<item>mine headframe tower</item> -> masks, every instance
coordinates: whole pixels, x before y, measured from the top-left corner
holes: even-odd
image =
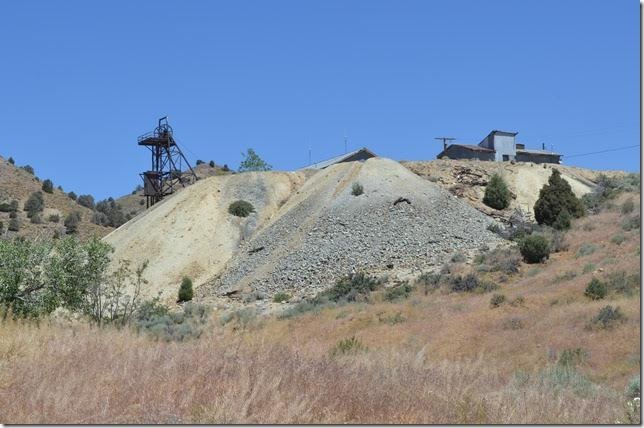
[[[144,184],[144,195],[146,199],[146,208],[161,200],[166,196],[173,193],[179,186],[184,187],[193,183],[197,180],[197,176],[175,141],[172,128],[168,122],[167,116],[158,120],[158,125],[153,131],[138,137],[137,141],[138,145],[147,147],[151,151],[152,157],[151,169],[140,174]],[[185,165],[185,171],[181,168]]]

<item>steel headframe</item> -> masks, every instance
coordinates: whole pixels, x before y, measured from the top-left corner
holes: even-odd
[[[151,169],[140,174],[144,183],[144,195],[146,199],[146,208],[161,200],[166,196],[172,194],[178,186],[184,187],[193,183],[197,180],[197,176],[173,137],[173,131],[166,116],[159,119],[158,126],[152,131],[137,138],[138,145],[147,147],[151,152]],[[185,171],[181,168],[187,167]]]

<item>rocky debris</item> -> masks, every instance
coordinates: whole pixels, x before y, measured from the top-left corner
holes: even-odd
[[[314,294],[334,283],[336,279],[349,273],[363,270],[376,275],[401,269],[421,271],[442,265],[455,251],[465,251],[500,242],[500,238],[486,229],[490,221],[486,216],[433,184],[416,176],[393,161],[375,158],[366,162],[357,176],[345,166],[343,174],[332,177],[304,198],[247,242],[220,275],[201,287],[204,294],[228,295],[234,290],[250,289],[271,295],[279,291],[288,291],[293,294]],[[352,198],[350,184],[358,180],[365,188],[365,197]],[[248,255],[250,249],[264,247],[261,251]],[[345,182],[344,188],[338,189],[339,183]]]
[[[475,168],[466,166],[459,166],[454,166],[453,174],[457,182],[469,186],[486,186],[488,182],[488,176],[487,172],[479,168]]]

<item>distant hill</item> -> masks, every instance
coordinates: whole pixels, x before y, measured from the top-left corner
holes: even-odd
[[[5,206],[0,215],[0,221],[2,225],[0,236],[6,237],[17,236],[22,236],[30,238],[50,238],[58,233],[61,237],[67,233],[64,224],[65,217],[74,212],[80,212],[80,220],[76,234],[81,238],[94,236],[102,237],[114,229],[92,223],[93,210],[85,207],[70,198],[67,193],[58,189],[55,182],[52,194],[42,191],[42,180],[35,175],[22,168],[12,164],[7,159],[0,157],[0,205]],[[32,223],[24,208],[26,202],[33,193],[39,191],[43,193],[44,209],[39,213],[42,223],[36,224]],[[18,232],[7,230],[11,221],[12,212],[7,211],[7,205],[11,205],[12,201],[17,201],[17,209],[14,214],[20,225]]]

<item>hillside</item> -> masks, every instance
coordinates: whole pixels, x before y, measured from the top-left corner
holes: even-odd
[[[0,220],[3,224],[3,232],[7,237],[22,236],[33,239],[38,238],[50,238],[57,233],[61,236],[65,235],[64,218],[72,212],[81,212],[81,218],[77,234],[82,239],[92,236],[102,237],[114,229],[101,226],[92,223],[93,211],[79,204],[73,200],[64,192],[54,187],[53,193],[42,192],[44,201],[44,210],[41,214],[42,224],[32,224],[23,208],[25,203],[31,194],[42,190],[42,181],[38,179],[32,174],[10,163],[5,159],[0,157],[0,203],[10,203],[14,200],[18,201],[17,219],[20,223],[20,228],[18,232],[6,230],[11,220],[9,212],[0,212]],[[49,221],[56,218],[57,215],[58,221]]]

